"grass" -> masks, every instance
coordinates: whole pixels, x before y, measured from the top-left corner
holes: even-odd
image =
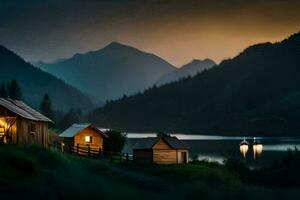
[[[300,199],[299,185],[294,185],[290,187],[283,186],[261,181],[257,176],[269,176],[262,170],[252,172],[245,170],[240,166],[231,162],[225,166],[214,163],[202,162],[198,162],[186,165],[138,165],[110,163],[100,160],[96,160],[71,156],[55,151],[46,150],[38,147],[27,147],[3,145],[0,148],[1,157],[0,162],[0,199],[42,198],[43,199],[86,199],[90,198],[105,199],[193,199],[281,199]],[[248,182],[247,177],[253,177]]]

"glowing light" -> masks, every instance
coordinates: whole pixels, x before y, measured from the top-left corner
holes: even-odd
[[[91,137],[89,136],[85,136],[85,142],[91,142]]]
[[[259,143],[257,143],[253,145],[254,159],[256,159],[256,157],[261,155],[263,151],[263,145]]]
[[[245,158],[247,153],[249,149],[249,148],[247,144],[244,144],[240,145],[240,151],[241,153],[244,157]]]
[[[243,158],[246,158],[246,155],[249,149],[249,143],[244,139],[240,144],[240,150],[241,154],[245,157]]]
[[[6,123],[4,122],[0,119],[0,125],[1,127],[5,127]]]

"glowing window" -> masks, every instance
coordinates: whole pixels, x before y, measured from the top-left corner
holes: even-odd
[[[91,143],[92,141],[92,136],[85,136],[85,142]]]

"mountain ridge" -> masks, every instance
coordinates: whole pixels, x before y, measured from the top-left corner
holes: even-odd
[[[300,126],[297,122],[300,116],[300,33],[297,33],[280,42],[259,44],[248,47],[234,58],[222,61],[220,64],[193,77],[150,89],[143,93],[107,103],[104,107],[97,109],[90,114],[90,119],[104,126],[132,131],[159,131],[194,133],[221,134],[276,135],[296,134],[300,132]]]
[[[26,102],[33,107],[38,108],[45,93],[49,94],[52,100],[55,109],[59,109],[66,110],[72,108],[79,108],[85,110],[91,109],[95,106],[88,97],[83,94],[73,87],[68,85],[63,81],[46,72],[42,71],[23,59],[18,55],[4,46],[0,44],[0,64],[1,68],[0,81],[2,82],[6,82],[13,78],[17,80],[21,87]],[[63,97],[66,93],[68,97]]]
[[[163,75],[159,79],[156,83],[157,85],[161,85],[176,81],[180,80],[181,79],[186,78],[190,76],[195,76],[195,75],[211,68],[217,64],[212,60],[208,58],[207,58],[202,60],[198,59],[194,59],[190,62],[173,71],[170,72],[170,73]]]
[[[113,42],[103,48],[98,50],[80,54],[76,54],[70,58],[55,64],[42,64],[38,66],[43,70],[48,72],[64,80],[75,87],[86,93],[88,93],[104,101],[120,98],[124,95],[128,95],[140,92],[152,86],[160,76],[175,69],[175,67],[166,61],[156,55],[141,51],[133,47],[121,44],[122,43]]]

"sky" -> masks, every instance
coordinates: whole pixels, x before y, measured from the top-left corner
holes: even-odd
[[[153,53],[161,57],[170,63],[179,67],[195,59],[210,58],[218,62],[235,56],[250,45],[269,41],[274,42],[279,41],[300,30],[300,0],[180,0],[0,0],[0,44],[14,51],[28,61],[35,61],[40,60],[49,62],[57,59],[70,57],[75,54],[96,50],[102,48],[111,42],[115,41],[135,47],[147,52]]]

